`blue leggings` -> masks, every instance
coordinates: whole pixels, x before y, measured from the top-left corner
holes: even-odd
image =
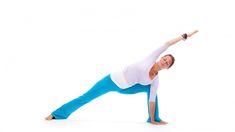
[[[110,75],[108,75],[102,79],[94,85],[91,89],[81,96],[63,105],[59,108],[55,110],[55,111],[51,113],[55,118],[56,119],[64,119],[68,118],[70,114],[71,114],[76,110],[82,106],[88,103],[94,99],[100,96],[109,92],[115,91],[124,94],[134,94],[142,92],[146,92],[147,94],[147,104],[149,105],[150,85],[143,85],[137,84],[131,87],[124,89],[119,88],[115,83],[111,80]],[[158,105],[158,101],[156,96],[156,100],[155,117],[155,122],[156,120],[158,122],[162,120],[159,118]],[[150,115],[147,121],[148,122],[150,122]],[[150,113],[149,111],[149,106],[148,108],[148,113]]]

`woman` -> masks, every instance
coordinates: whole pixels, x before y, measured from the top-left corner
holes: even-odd
[[[94,99],[104,94],[109,92],[114,91],[125,94],[133,94],[141,92],[146,92],[148,96],[148,105],[149,119],[146,121],[156,125],[163,125],[168,123],[159,118],[158,109],[157,93],[158,83],[158,72],[164,69],[170,68],[174,63],[174,57],[169,54],[164,56],[157,62],[155,61],[159,58],[160,54],[164,52],[167,48],[180,41],[185,40],[193,35],[199,31],[196,30],[186,34],[186,33],[167,42],[144,59],[138,62],[128,66],[119,72],[112,73],[108,75],[95,84],[90,90],[81,96],[63,105],[59,108],[50,114],[45,120],[61,119],[65,119],[76,110]]]

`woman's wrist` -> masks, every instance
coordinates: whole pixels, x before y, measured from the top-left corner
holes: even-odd
[[[189,36],[185,33],[181,35],[181,39],[185,41],[188,37]]]

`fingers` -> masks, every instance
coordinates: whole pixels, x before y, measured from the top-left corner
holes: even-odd
[[[168,122],[163,121],[159,122],[164,125],[168,124]]]
[[[186,35],[188,35],[188,37],[190,37],[199,31],[197,30],[194,31],[190,33]]]
[[[158,123],[164,124],[164,125],[169,123],[167,122],[166,122],[162,120]]]
[[[168,123],[161,122],[160,121],[158,125],[166,125]]]
[[[163,121],[159,122],[152,122],[152,124],[157,125],[165,125],[169,123],[165,122],[161,122]]]
[[[165,125],[165,124],[158,122],[153,124],[157,125]]]
[[[192,33],[194,34],[198,32],[198,30],[196,30]]]

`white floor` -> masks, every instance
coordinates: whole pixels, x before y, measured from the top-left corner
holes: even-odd
[[[199,123],[195,124],[185,123],[179,124],[175,123],[171,123],[167,125],[163,126],[157,126],[146,123],[140,122],[119,122],[99,121],[84,121],[72,120],[69,120],[65,121],[55,121],[47,123],[47,122],[42,123],[43,130],[60,131],[102,131],[107,132],[111,131],[116,132],[125,131],[144,132],[148,131],[149,132],[157,132],[155,131],[162,132],[220,132],[224,131],[229,132],[234,132],[235,129],[229,128],[232,126],[218,125],[212,125]]]
[[[34,132],[48,131],[65,132],[67,131],[71,132],[84,131],[90,132],[90,131],[117,132],[123,131],[146,132],[180,132],[224,132],[222,131],[230,132],[234,132],[235,129],[232,123],[226,124],[220,123],[216,124],[204,123],[189,122],[185,123],[179,123],[173,122],[169,124],[164,126],[160,126],[152,125],[148,123],[140,122],[128,122],[110,121],[88,120],[74,120],[70,119],[61,121],[50,121],[50,122],[42,120],[32,121],[34,120],[20,120],[16,121],[15,119],[12,119],[10,123],[5,126],[1,126],[1,131],[7,132],[20,130],[21,131],[36,131]],[[4,122],[3,120],[2,125],[5,125]]]
[[[73,114],[66,120],[59,120],[47,121],[43,118],[51,111],[51,107],[44,107],[45,105],[37,106],[36,102],[35,105],[29,103],[27,106],[23,103],[22,104],[8,105],[5,109],[1,108],[1,123],[0,128],[1,132],[23,131],[30,132],[32,131],[37,132],[48,131],[65,132],[69,131],[70,132],[86,131],[88,132],[92,131],[115,132],[125,131],[142,132],[197,132],[235,132],[234,120],[233,119],[234,115],[231,115],[232,111],[227,110],[227,113],[221,113],[221,115],[217,115],[219,111],[214,111],[209,112],[205,110],[205,113],[201,112],[197,114],[192,114],[199,110],[184,112],[185,107],[180,107],[181,113],[176,107],[175,111],[169,110],[165,110],[170,113],[163,112],[164,108],[164,105],[162,105],[160,114],[162,119],[169,122],[169,125],[160,126],[152,125],[145,122],[146,118],[145,119],[146,114],[145,109],[139,109],[138,110],[139,106],[145,106],[144,102],[139,101],[141,105],[134,104],[126,110],[122,110],[123,103],[109,108],[110,102],[105,102],[104,100],[109,98],[115,95],[105,96],[95,101],[84,107],[84,108],[77,111]],[[133,96],[138,96],[134,95],[132,96],[126,96],[132,101]],[[143,94],[139,94],[138,98],[142,99]],[[99,106],[103,108],[94,108]],[[104,105],[99,103],[104,102]],[[133,113],[130,111],[134,109]],[[121,107],[118,109],[116,108]]]

